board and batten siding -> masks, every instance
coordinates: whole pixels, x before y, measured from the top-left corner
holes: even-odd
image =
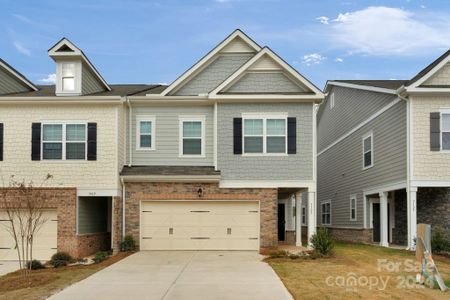
[[[407,180],[407,138],[406,103],[401,101],[339,143],[318,156],[318,181],[317,188],[318,192],[317,199],[318,225],[321,225],[321,202],[331,200],[332,212],[332,227],[356,227],[360,228],[364,226],[364,204],[363,191],[387,184],[394,184]],[[363,154],[362,137],[371,132],[373,133],[373,167],[363,170]],[[350,195],[357,195],[357,221],[350,221]]]
[[[218,168],[221,172],[221,180],[313,180],[313,153],[312,149],[313,137],[313,103],[296,104],[292,103],[268,104],[235,104],[219,103],[218,108],[218,147],[217,158]],[[235,155],[233,149],[233,118],[240,118],[243,113],[280,113],[287,112],[289,117],[296,117],[297,123],[297,153],[284,156],[251,156]]]
[[[5,94],[23,92],[28,91],[31,89],[22,82],[16,78],[10,73],[0,66],[0,94]]]
[[[132,160],[132,165],[179,165],[213,166],[213,106],[133,106],[132,111],[132,129],[131,138]],[[205,157],[193,158],[180,157],[179,148],[179,135],[180,137],[179,118],[183,116],[205,116]],[[136,117],[141,115],[155,117],[155,150],[136,150]],[[129,151],[129,146],[126,150]]]
[[[394,95],[361,90],[352,89],[343,87],[333,86],[329,94],[326,102],[320,106],[317,118],[318,120],[318,153],[355,127],[355,126],[364,121],[395,99]],[[335,103],[334,107],[330,110],[329,97],[334,92]]]
[[[83,62],[82,69],[82,80],[81,84],[82,90],[82,94],[85,95],[92,94],[98,92],[104,91],[104,87],[103,86],[85,64]]]

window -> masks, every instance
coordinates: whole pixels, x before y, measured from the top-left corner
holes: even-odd
[[[450,113],[441,113],[441,150],[450,150]]]
[[[205,117],[181,117],[180,120],[180,156],[192,157],[193,156],[204,156],[204,127]]]
[[[62,66],[62,91],[74,91],[75,89],[75,64],[73,63],[63,63]]]
[[[85,123],[44,123],[42,126],[42,160],[86,160],[86,155],[87,136],[86,129],[87,127]]]
[[[287,134],[286,117],[252,117],[243,117],[243,134],[244,154],[286,154],[287,144]]]
[[[327,201],[329,202],[324,202],[321,204],[321,208],[322,224],[325,225],[331,225],[331,202]]]
[[[355,221],[357,220],[356,211],[356,201],[357,203],[356,195],[355,197],[354,195],[350,197],[350,219],[351,221]]]
[[[155,118],[152,116],[137,116],[136,141],[136,150],[155,150]]]
[[[373,166],[373,134],[371,133],[363,137],[363,169],[365,169],[369,168]]]
[[[332,92],[329,97],[330,109],[333,109],[335,105],[335,97],[334,92]]]
[[[301,215],[302,219],[302,225],[306,225],[306,206],[302,206],[302,217]]]

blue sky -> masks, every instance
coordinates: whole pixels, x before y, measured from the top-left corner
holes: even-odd
[[[327,79],[409,79],[450,47],[450,0],[393,0],[389,1],[349,0],[220,0],[148,1],[142,0],[120,1],[116,0],[86,1],[44,0],[36,1],[0,0],[0,56],[34,82],[40,84],[49,82],[48,78],[55,72],[54,62],[47,56],[47,50],[62,37],[67,37],[83,50],[109,83],[170,83],[236,28],[240,28],[260,44],[270,47],[305,76],[322,89]]]

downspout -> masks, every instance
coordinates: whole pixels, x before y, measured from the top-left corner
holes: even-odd
[[[129,99],[129,97],[126,98],[127,105],[129,109],[129,115],[128,119],[129,123],[128,141],[129,145],[129,156],[128,167],[131,167],[132,165],[132,108],[131,103]]]
[[[122,177],[120,178],[122,189],[122,241],[123,241],[125,234],[125,194],[126,196],[125,190],[125,186],[123,178]]]

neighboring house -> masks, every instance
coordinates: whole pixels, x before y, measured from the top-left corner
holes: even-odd
[[[326,88],[326,99],[319,109],[317,117],[318,123],[318,213],[319,223],[329,227],[338,239],[361,242],[379,242],[383,247],[391,244],[404,245],[409,249],[414,249],[418,223],[423,223],[450,228],[450,132],[450,51],[442,56],[410,80],[344,80],[328,81]]]
[[[322,92],[267,47],[261,47],[238,29],[222,42],[170,85],[113,85],[107,83],[81,50],[64,38],[49,50],[49,54],[56,64],[56,86],[36,86],[2,60],[0,66],[0,171],[4,180],[2,186],[7,189],[10,175],[19,180],[41,182],[49,172],[53,177],[43,188],[35,187],[36,195],[48,203],[47,213],[49,220],[36,239],[36,258],[47,259],[56,249],[69,252],[76,257],[87,255],[101,249],[117,248],[124,234],[133,234],[141,250],[172,249],[229,249],[256,250],[283,242],[301,244],[301,220],[308,220],[308,237],[315,233],[315,201],[301,203],[303,198],[315,199],[316,187],[315,108],[323,99]],[[0,259],[13,259],[15,254],[10,237],[0,225]],[[9,222],[4,216],[0,203],[0,219],[5,223]],[[12,191],[8,195],[16,201],[21,199]],[[310,215],[295,220],[301,213]]]

